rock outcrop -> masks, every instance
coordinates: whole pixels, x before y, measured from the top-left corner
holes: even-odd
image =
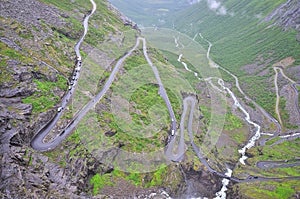
[[[273,25],[278,25],[282,27],[283,27],[284,31],[291,28],[297,30],[299,34],[298,33],[297,39],[300,44],[300,1],[298,0],[289,0],[285,3],[284,3],[277,8],[262,21],[264,21],[268,22],[269,21],[274,21]]]

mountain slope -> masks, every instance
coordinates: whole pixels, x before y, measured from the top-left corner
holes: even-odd
[[[213,47],[211,50],[211,56],[215,62],[219,64],[241,78],[243,86],[248,94],[257,100],[258,103],[263,106],[266,110],[274,115],[274,101],[275,95],[272,91],[274,88],[272,84],[273,73],[271,66],[281,60],[288,57],[292,57],[296,60],[291,67],[294,67],[300,64],[300,45],[296,40],[298,32],[291,28],[285,28],[285,32],[278,24],[274,26],[275,20],[266,22],[265,18],[271,15],[272,11],[286,1],[276,1],[272,0],[264,1],[239,1],[232,0],[225,1],[212,8],[206,1],[202,1],[187,10],[177,13],[168,20],[170,29],[173,22],[175,25],[175,29],[185,33],[192,37],[197,33],[201,32],[203,36],[213,43]],[[203,46],[207,46],[207,42],[197,39]],[[297,5],[294,5],[289,8],[293,10],[298,10]],[[223,7],[223,14],[218,11]],[[263,87],[256,87],[262,83]],[[288,14],[285,19],[289,19]]]
[[[276,98],[280,100],[279,107],[283,125],[282,134],[295,133],[299,132],[299,122],[290,122],[296,118],[300,118],[296,106],[290,107],[294,102],[292,93],[295,93],[290,86],[292,81],[300,84],[300,56],[299,33],[299,1],[295,0],[281,1],[270,0],[264,1],[238,1],[234,0],[214,1],[207,0],[173,15],[168,21],[169,28],[173,28],[173,22],[177,31],[183,32],[193,38],[199,32],[212,43],[211,56],[215,62],[237,76],[244,92],[277,119],[276,106]],[[299,136],[289,141],[275,142],[281,138],[277,137],[265,145],[260,142],[248,151],[249,159],[246,166],[238,165],[234,168],[233,175],[241,177],[250,172],[253,176],[264,176],[273,177],[277,175],[283,176],[299,176],[299,166],[284,168],[271,168],[259,169],[255,166],[261,161],[274,161],[298,162],[299,152]],[[257,182],[244,184],[232,185],[231,190],[239,194],[239,198],[299,198],[299,184],[292,180],[281,180],[283,181]],[[222,71],[223,79],[230,84],[236,96],[240,94],[235,84],[235,79]],[[262,124],[262,132],[274,132],[274,127],[263,127],[266,124],[263,119],[258,119],[253,112],[250,116]],[[284,73],[293,80],[288,82],[281,74],[275,75],[276,67],[281,67]],[[196,40],[208,49],[208,42],[197,35]],[[240,101],[247,105],[248,102],[241,94]],[[269,139],[269,136],[263,135],[260,140]],[[277,81],[277,88],[273,84]],[[276,97],[276,88],[278,93]]]
[[[220,177],[208,171],[189,147],[182,161],[170,164],[167,168],[164,164],[152,173],[121,172],[109,164],[121,148],[136,153],[144,152],[144,148],[154,150],[165,145],[168,140],[169,120],[164,118],[157,134],[147,139],[128,135],[126,128],[122,130],[112,109],[111,100],[113,88],[125,91],[131,85],[118,80],[124,75],[138,79],[141,72],[137,66],[146,63],[140,46],[126,62],[107,94],[95,108],[97,135],[90,135],[91,140],[101,144],[114,147],[108,151],[95,158],[82,142],[80,133],[90,132],[94,126],[89,123],[82,125],[63,143],[55,150],[43,153],[35,152],[29,145],[34,134],[56,114],[62,97],[68,89],[68,82],[72,75],[75,55],[73,47],[82,34],[83,29],[81,23],[86,14],[90,12],[91,6],[90,1],[74,0],[18,0],[1,2],[0,8],[0,141],[1,176],[0,197],[5,198],[82,198],[103,197],[99,194],[110,195],[121,198],[132,198],[133,193],[141,193],[142,197],[163,188],[176,197],[186,193],[188,197],[206,196],[212,198],[222,185]],[[275,94],[273,82],[274,74],[272,66],[287,57],[293,61],[288,63],[283,71],[299,83],[299,46],[295,39],[296,31],[288,29],[284,32],[278,24],[284,25],[286,20],[276,23],[281,12],[275,9],[285,1],[268,0],[263,2],[230,0],[222,2],[212,0],[204,1],[168,1],[135,1],[132,8],[131,1],[118,2],[139,19],[146,19],[150,25],[160,19],[166,19],[164,14],[176,11],[192,2],[194,6],[169,19],[169,26],[192,36],[200,32],[213,43],[212,54],[213,59],[239,77],[243,87],[250,96],[274,115]],[[90,18],[88,34],[81,48],[81,52],[85,61],[83,65],[86,74],[77,88],[78,98],[88,100],[101,88],[118,59],[128,52],[134,44],[138,32],[123,23],[124,16],[109,5],[106,1],[98,0],[96,13]],[[272,148],[273,140],[264,147],[258,146],[249,151],[249,165],[244,167],[236,163],[239,156],[237,149],[247,141],[251,135],[248,125],[238,117],[241,113],[228,107],[224,130],[218,144],[207,157],[207,162],[218,171],[223,172],[227,166],[236,165],[234,176],[245,178],[245,174],[271,177],[284,175],[297,176],[299,167],[264,170],[253,169],[256,161],[273,159],[281,161],[288,158],[292,163],[297,161],[299,139],[283,143]],[[165,77],[172,79],[170,88],[179,83],[178,77],[183,74],[185,79],[197,87],[195,94],[202,106],[198,107],[202,114],[195,117],[199,121],[200,133],[206,132],[211,117],[209,107],[211,99],[204,82],[199,83],[195,75],[184,69],[176,54],[166,52],[167,56],[148,46],[150,58],[162,64],[159,69]],[[148,112],[147,108],[155,108],[160,112],[165,110],[164,103],[160,97],[157,84],[147,84],[135,90],[130,99],[130,113],[136,123],[132,126],[124,124],[128,128],[142,128],[149,123],[155,112]],[[233,198],[261,198],[265,197],[276,198],[298,197],[299,181],[286,181],[281,184],[277,182],[244,183],[233,185],[228,194]],[[178,121],[180,116],[180,103],[171,91],[169,95]],[[70,121],[77,109],[70,108],[62,123]],[[75,98],[71,107],[83,106],[83,102]],[[286,84],[286,80],[279,76],[279,88]],[[197,41],[207,48],[207,42],[197,36]],[[233,82],[232,78],[224,73],[224,81]],[[196,69],[183,57],[187,68]],[[201,142],[201,136],[195,135],[195,143]],[[187,90],[182,89],[180,94],[185,98]],[[142,167],[138,164],[132,164],[129,168]],[[296,8],[292,4],[288,4],[288,10]],[[201,56],[205,57],[206,50],[202,49]],[[253,121],[257,122],[262,117],[254,117]],[[149,11],[144,15],[143,5]],[[80,90],[81,85],[89,88]],[[283,110],[286,104],[281,100]],[[272,126],[265,129],[273,130]],[[148,70],[145,74],[152,74]]]
[[[157,170],[149,173],[123,172],[122,168],[117,170],[112,163],[114,157],[123,149],[135,154],[147,149],[155,150],[164,146],[168,138],[169,121],[163,118],[159,132],[150,138],[131,136],[124,130],[120,128],[111,109],[112,90],[108,91],[106,96],[95,107],[96,120],[93,124],[98,125],[93,141],[108,146],[108,150],[95,157],[94,151],[88,150],[82,139],[94,125],[78,125],[76,130],[62,143],[54,150],[46,152],[38,152],[29,147],[33,136],[59,112],[62,99],[67,92],[75,70],[75,53],[73,48],[83,33],[82,21],[92,7],[89,1],[74,0],[19,0],[1,2],[0,9],[0,71],[0,130],[1,142],[0,147],[1,171],[0,178],[1,182],[0,193],[0,198],[77,198],[108,197],[112,195],[118,198],[132,198],[134,194],[144,197],[154,192],[158,194],[162,187],[173,195],[182,195],[187,188],[185,181],[186,176],[190,176],[189,180],[193,181],[199,192],[212,197],[220,184],[219,177],[200,170],[199,162],[192,164],[194,158],[189,158],[180,167],[175,163],[168,166],[162,164]],[[56,135],[86,103],[97,92],[101,89],[117,61],[134,46],[138,32],[123,22],[124,16],[112,7],[107,1],[98,0],[96,11],[89,20],[89,30],[80,49],[83,60],[80,76],[75,93],[64,113],[49,137]],[[150,121],[154,111],[162,112],[166,109],[163,102],[158,93],[158,85],[149,83],[135,90],[130,101],[132,105],[130,112],[134,117],[135,122],[130,128],[141,128]],[[140,70],[134,70],[138,66],[146,63],[141,46],[139,46],[127,60],[110,89],[119,84],[124,85],[117,80],[130,70],[139,78]],[[148,46],[149,58],[166,64],[165,58],[155,49]],[[175,73],[171,65],[161,66],[166,78]],[[168,93],[177,113],[180,107],[176,97]],[[202,182],[194,178],[194,172],[198,172],[196,178],[202,176]],[[138,164],[132,164],[129,169],[136,167],[143,168]],[[149,71],[144,74],[152,74],[150,67],[146,67]],[[148,107],[154,107],[148,114]],[[172,79],[177,82],[177,78]]]
[[[300,2],[298,1],[292,0],[288,0],[288,1],[284,3],[277,8],[264,19],[264,21],[270,21],[272,20],[274,25],[278,25],[282,26],[285,30],[288,30],[290,28],[296,29],[298,32],[299,34],[300,32]],[[298,40],[300,43],[300,37],[298,33]]]

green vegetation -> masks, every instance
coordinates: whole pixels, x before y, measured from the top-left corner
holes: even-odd
[[[124,69],[127,71],[133,70],[135,68],[141,65],[143,65],[147,64],[146,60],[145,60],[140,51],[135,51],[139,53],[139,56],[135,55],[136,56],[130,56],[130,57],[126,59],[126,64],[124,65]]]
[[[114,186],[118,183],[119,179],[127,180],[130,183],[138,187],[148,188],[162,185],[163,181],[168,171],[168,167],[164,166],[166,165],[161,165],[156,171],[149,173],[139,173],[133,172],[129,173],[121,171],[117,169],[114,169],[111,173],[103,174],[104,175],[97,174],[93,176],[90,180],[90,183],[93,187],[93,194],[95,195],[102,191],[100,190],[106,186]]]
[[[131,173],[128,175],[127,175],[125,179],[132,182],[133,184],[137,186],[141,186],[142,184],[142,178],[141,174],[137,173],[133,173],[135,172]]]
[[[15,50],[9,47],[5,44],[1,42],[0,43],[0,56],[1,56],[5,57],[0,61],[1,66],[6,66],[6,60],[10,59],[20,61],[27,63],[33,62],[32,61],[32,59],[28,57],[21,54]]]
[[[227,134],[234,142],[236,144],[232,146],[225,146],[225,148],[227,147],[234,148],[246,142],[247,140],[248,130],[248,126],[244,124],[242,120],[231,112],[230,108],[227,108],[228,111],[225,118],[225,122],[224,126],[223,133]],[[238,156],[240,155],[238,154],[234,154]],[[237,150],[233,151],[236,152],[237,152]]]
[[[10,49],[6,49],[8,50],[1,50],[1,54],[7,56],[8,56],[13,59],[18,60],[22,59],[22,55],[18,53],[14,50]]]
[[[14,49],[7,47],[4,43],[0,42],[1,50],[1,55],[6,56],[10,59],[16,60],[25,63],[23,64],[37,65],[36,60],[44,61],[46,63],[52,66],[62,73],[66,74],[67,68],[71,68],[73,66],[73,62],[72,57],[69,56],[70,48],[73,52],[73,43],[75,46],[75,41],[67,37],[68,34],[61,32],[57,31],[57,29],[47,24],[42,20],[40,22],[44,32],[48,32],[51,28],[54,32],[48,37],[43,37],[37,33],[37,27],[33,26],[26,26],[18,22],[8,18],[2,21],[5,24],[10,28],[6,32],[14,32],[20,36],[14,40],[15,43],[21,47],[22,47],[22,51],[17,51]],[[33,32],[38,39],[37,45],[39,50],[32,50],[36,48],[33,48],[23,43],[33,39]],[[39,67],[36,65],[36,69],[38,72]]]
[[[291,41],[296,33],[292,31],[284,33],[278,28],[265,29],[269,23],[256,24],[258,20],[253,17],[243,17],[237,12],[238,17],[220,16],[204,12],[197,12],[197,16],[192,21],[203,31],[203,35],[213,42],[212,55],[213,59],[240,77],[248,95],[250,96],[270,113],[274,115],[275,94],[271,92],[267,80],[272,74],[254,77],[247,76],[240,67],[246,64],[254,62],[258,56],[262,55],[264,59],[278,60],[287,56],[295,56],[299,54],[299,47]],[[122,118],[118,118],[111,110],[101,110],[96,117],[98,121],[90,121],[100,123],[101,129],[97,128],[98,133],[94,133],[91,139],[102,142],[108,146],[122,146],[123,150],[136,152],[153,151],[164,146],[170,121],[164,101],[158,94],[158,86],[152,81],[135,89],[127,99],[130,104],[128,114],[132,120],[130,125],[125,119],[122,126]],[[81,12],[87,14],[91,6],[90,2],[77,0],[73,4],[68,0],[43,0],[44,2],[55,5],[61,9],[69,11],[70,17],[64,19],[71,26],[58,29],[52,27],[54,38],[49,38],[49,45],[40,52],[49,52],[51,57],[55,57],[59,65],[71,68],[73,65],[68,58],[59,56],[64,52],[58,45],[54,44],[51,40],[74,44],[81,34],[82,28],[81,22],[77,20],[77,16],[72,11],[79,7]],[[150,187],[162,185],[165,177],[168,173],[167,168],[162,164],[159,169],[151,174],[127,173],[116,170],[109,174],[96,174],[90,180],[95,196],[104,186],[114,186],[120,177],[137,186]],[[97,0],[98,8],[102,12],[96,12],[95,16],[91,17],[91,24],[85,42],[95,47],[106,39],[109,33],[113,34],[120,30],[129,30],[111,12],[104,8],[105,3]],[[194,86],[199,82],[192,73],[185,71],[181,63],[177,61],[178,56],[168,52],[163,52],[169,63],[173,64],[180,74],[176,76],[169,66],[157,66],[164,78],[174,79],[173,82],[167,82],[168,87],[166,89],[178,121],[180,119],[181,99],[180,91],[186,89],[171,90],[171,85],[181,85],[181,81],[177,81],[177,77],[182,77],[188,81],[190,85]],[[44,80],[33,80],[39,91],[24,99],[24,103],[33,104],[33,113],[39,113],[55,106],[59,101],[59,97],[54,95],[53,91],[57,89],[66,90],[66,81],[62,76],[58,76],[58,82],[51,82]],[[262,160],[294,158],[298,149],[299,138],[291,142],[285,142],[272,147],[267,146],[262,149],[262,155],[256,154],[253,148],[251,152],[256,155],[248,161],[253,164],[258,160]],[[81,139],[94,127],[83,122],[80,127],[68,138],[67,142],[71,142],[76,147],[71,149],[69,154],[71,158],[85,157],[84,148],[81,143]],[[107,42],[100,46],[107,54],[107,58],[119,58],[132,44],[135,33],[128,31],[122,44]],[[275,198],[289,198],[295,191],[292,185],[286,183],[282,185],[269,183],[262,184],[272,187],[272,191],[265,189],[255,190],[253,195],[268,196]],[[135,73],[140,73],[138,66],[146,64],[141,52],[137,50],[138,55],[128,58],[124,67],[126,73],[136,70],[130,78],[138,78]],[[261,3],[241,3],[237,6],[243,8],[244,4],[252,8],[266,13],[280,3],[273,4],[268,1]],[[233,114],[227,114],[226,119],[225,130],[232,131],[243,127],[242,121]],[[259,173],[271,177],[276,171],[278,176],[291,175],[297,174],[293,168],[283,168],[266,171],[262,171]],[[150,125],[152,120],[156,115],[165,117],[156,117],[161,124],[149,139],[143,130]],[[1,50],[1,54],[17,60],[26,59],[21,54],[9,49]],[[211,119],[210,108],[203,105],[201,109],[206,125]],[[241,143],[246,138],[245,133],[238,132],[231,136],[237,143]],[[158,52],[150,48],[153,57],[158,61],[165,64],[164,57]],[[20,31],[20,36],[26,39],[31,39],[32,37],[29,31]],[[197,23],[199,13],[201,18],[215,24]],[[56,160],[55,152],[47,152],[47,156]],[[104,105],[111,96],[110,92],[102,101]],[[193,71],[198,72],[195,67],[183,59]],[[224,80],[233,81],[230,76],[224,73]],[[109,131],[115,134],[110,137],[104,134]],[[110,74],[107,70],[102,73],[106,78]],[[60,159],[61,166],[66,166],[66,162]],[[6,66],[6,60],[0,62],[1,66]],[[282,100],[281,109],[285,110],[285,104]],[[228,1],[226,6],[230,6],[233,1]],[[202,45],[207,46],[205,42],[198,40]],[[119,83],[114,83],[112,87],[116,88]],[[5,77],[5,73],[1,73],[1,79]],[[264,10],[259,10],[264,3]],[[287,113],[282,112],[284,119]],[[257,13],[245,12],[252,15]],[[125,84],[128,88],[131,84]],[[242,25],[247,23],[247,27]]]
[[[152,180],[147,184],[146,183],[146,187],[150,187],[155,186],[162,185],[163,182],[162,177],[167,174],[167,171],[165,166],[163,165],[162,164],[158,170],[154,172]]]
[[[6,60],[1,60],[0,63],[1,70],[0,77],[0,84],[3,85],[8,82],[12,81],[12,78],[9,71],[8,70]]]
[[[44,80],[33,80],[33,81],[37,86],[37,88],[39,91],[28,97],[23,99],[22,102],[28,104],[32,104],[33,108],[33,113],[38,113],[43,112],[49,109],[49,108],[53,108],[59,101],[59,97],[54,95],[53,93],[54,89],[58,88],[62,90],[66,90],[67,85],[67,81],[62,76],[58,75],[58,79],[57,82],[52,82]]]
[[[282,138],[279,137],[276,137],[266,142],[266,145],[271,145]]]
[[[24,26],[19,23],[15,21],[14,21],[10,24],[10,28],[11,28],[21,37],[25,39],[33,39],[34,37],[30,30],[25,28]]]
[[[141,114],[134,113],[130,113],[133,119],[133,123],[137,123],[133,125],[141,125],[140,121],[141,123],[142,121],[145,125],[149,125],[151,121],[151,118],[148,111],[152,106],[157,105],[163,106],[164,102],[162,98],[158,95],[159,90],[158,85],[144,85],[136,90],[131,96],[131,100],[129,101],[132,101],[134,105],[134,108],[141,111]],[[166,107],[164,111],[167,111]]]
[[[239,77],[243,88],[245,88],[246,94],[255,100],[259,104],[274,116],[275,94],[271,92],[272,85],[270,85],[268,78],[274,73],[272,72],[264,76],[254,76],[260,72],[286,57],[292,57],[296,59],[295,64],[299,64],[300,45],[295,41],[296,31],[292,30],[283,31],[279,26],[270,26],[272,22],[263,22],[262,18],[266,16],[279,5],[285,1],[277,1],[272,0],[264,1],[248,1],[238,2],[234,0],[223,2],[229,12],[224,16],[218,15],[213,11],[209,10],[205,1],[200,2],[199,4],[177,14],[168,20],[170,25],[174,22],[177,30],[187,30],[185,33],[192,37],[197,33],[201,32],[203,36],[213,43],[211,51],[211,56],[214,61],[227,69]],[[261,65],[267,62],[269,59],[270,63],[254,71],[254,75],[248,76],[243,66],[254,63]],[[198,36],[197,41],[204,46],[209,45]],[[190,24],[193,23],[193,29],[191,32]],[[258,14],[262,17],[258,18]],[[229,13],[235,13],[232,15]]]
[[[69,153],[70,157],[74,158],[79,157],[81,157],[82,151],[84,151],[84,147],[85,147],[82,143],[81,141],[82,137],[80,137],[80,134],[78,129],[76,129],[75,132],[74,132],[67,138],[67,142],[71,142],[72,143],[77,147],[70,149]]]
[[[181,74],[183,78],[189,82],[192,86],[196,87],[196,86],[199,82],[198,78],[196,78],[194,74],[192,72],[186,71],[182,63],[178,62],[178,55],[175,54],[167,51],[164,51],[162,50],[163,55],[165,56],[170,64],[176,68],[176,72],[177,71]],[[193,71],[198,73],[198,77],[201,78],[201,71],[199,72],[193,65],[183,58],[182,57],[182,61],[183,61],[186,63],[188,68]]]
[[[240,190],[244,194],[242,195],[246,195],[250,198],[264,198],[283,199],[294,198],[295,195],[297,191],[299,191],[300,184],[298,180],[288,180],[290,181],[278,182],[262,182],[239,184]]]
[[[44,2],[48,4],[51,4],[57,7],[63,9],[61,10],[71,11],[73,6],[71,5],[73,4],[68,1],[54,0],[41,0]]]
[[[192,36],[200,29],[204,36],[214,44],[211,54],[213,60],[232,71],[239,76],[245,73],[240,68],[245,65],[253,62],[259,56],[263,56],[264,60],[265,60],[271,56],[275,60],[279,60],[288,56],[297,57],[297,52],[299,52],[299,47],[295,41],[296,31],[283,32],[279,27],[275,27],[264,29],[270,24],[266,23],[261,23],[257,25],[261,19],[255,17],[253,11],[265,15],[274,8],[284,1],[279,1],[275,2],[271,0],[267,2],[243,2],[238,4],[238,6],[236,1],[226,2],[229,10],[231,5],[232,7],[231,11],[236,13],[234,16],[218,16],[212,11],[207,8],[204,2],[180,14],[178,18],[186,19],[184,23],[187,24],[186,21],[193,22],[196,30],[188,33]],[[184,27],[183,21],[178,20],[177,26],[178,30]],[[181,18],[189,13],[188,18]],[[200,19],[204,23],[199,23],[198,19]],[[203,12],[196,12],[200,10]]]
[[[241,131],[236,131],[238,132],[232,132],[230,133],[230,137],[232,137],[235,142],[239,144],[240,144],[244,143],[247,139],[247,135],[246,137],[245,132]]]
[[[57,150],[46,152],[45,152],[42,154],[46,156],[52,161],[50,162],[55,162],[59,164],[62,168],[66,168],[66,163],[67,165],[66,161],[65,154],[61,151],[57,149]]]
[[[284,127],[288,129],[298,129],[298,126],[297,125],[293,125],[289,123],[290,116],[287,110],[286,109],[286,99],[284,97],[280,97],[279,105],[279,109],[281,117],[281,118],[283,122]]]
[[[286,141],[282,142],[271,147],[270,145],[274,143],[280,139],[276,138],[271,141],[267,142],[267,145],[263,147],[258,147],[250,149],[248,152],[252,157],[247,160],[250,165],[244,166],[239,165],[234,171],[235,175],[237,176],[241,174],[248,173],[255,176],[275,177],[298,176],[299,171],[299,167],[279,168],[268,169],[264,170],[259,169],[253,170],[254,165],[259,161],[277,161],[290,160],[289,164],[290,163],[297,159],[296,155],[299,151],[299,144],[300,138],[294,139],[296,140]]]
[[[225,123],[226,121],[224,128],[226,130],[227,130],[231,131],[232,130],[241,128],[243,125],[242,121],[236,116],[231,113],[227,113],[225,119]]]
[[[130,30],[130,28],[123,25],[123,22],[118,18],[116,16],[111,10],[107,9],[107,2],[98,0],[96,0],[97,10],[101,10],[101,12],[95,12],[91,18],[89,23],[94,25],[93,26],[89,25],[89,30],[84,41],[94,47],[97,47],[111,32],[112,34],[116,33],[116,30],[121,30],[123,31]],[[87,14],[91,11],[92,5],[89,1],[85,1],[77,0],[74,2],[67,0],[41,0],[46,3],[54,5],[62,10],[67,11],[70,17],[64,19],[69,25],[57,30],[59,32],[73,39],[79,39],[83,31],[82,22],[78,20],[78,14],[72,11],[80,8],[80,12]]]
[[[206,132],[208,127],[211,122],[211,107],[206,106],[204,105],[200,105],[199,108],[203,116],[203,121],[204,125],[201,125],[200,127],[204,133],[205,132]]]
[[[44,2],[55,6],[62,10],[68,11],[68,17],[63,16],[60,18],[66,22],[66,26],[59,28],[46,24],[44,20],[40,20],[40,24],[44,32],[51,32],[47,38],[41,38],[42,42],[38,43],[42,48],[39,52],[35,52],[31,49],[27,49],[22,47],[25,52],[40,61],[43,61],[57,69],[64,74],[70,74],[72,67],[74,67],[72,55],[74,45],[81,35],[83,30],[80,19],[82,16],[78,13],[83,13],[87,14],[92,5],[88,1],[75,0],[74,4],[68,0],[41,0]],[[128,31],[131,28],[123,26],[123,24],[111,11],[106,8],[106,2],[100,1],[96,1],[98,9],[102,12],[97,12],[91,18],[89,30],[85,42],[95,47],[101,42],[108,38],[109,33],[113,34],[120,31],[126,31],[122,37],[115,39],[122,42],[109,41],[98,47],[105,52],[104,56],[108,61],[112,61],[123,55],[135,43],[135,31]],[[54,107],[60,102],[60,98],[56,95],[67,89],[67,81],[62,75],[57,75],[57,82],[52,82],[46,79],[45,75],[49,74],[48,67],[39,68],[39,65],[17,51],[8,48],[1,42],[1,54],[5,59],[0,61],[1,66],[7,66],[6,60],[6,55],[10,59],[19,60],[33,65],[32,71],[41,73],[42,79],[32,79],[33,85],[37,88],[34,94],[23,99],[23,103],[33,104],[33,114],[38,114],[46,111]],[[110,130],[116,130],[116,135],[110,138],[105,136],[103,132],[96,135],[103,139],[108,140],[107,145],[113,145],[124,144],[124,150],[138,152],[145,150],[149,151],[158,149],[163,147],[167,136],[168,126],[170,122],[167,115],[162,122],[162,126],[155,132],[151,138],[140,138],[123,131],[116,122],[115,116],[109,111],[101,111],[101,116],[98,115],[101,125],[109,125]],[[89,118],[87,117],[63,144],[67,152],[58,148],[57,150],[43,153],[49,158],[51,162],[55,162],[64,167],[68,167],[73,164],[80,158],[89,161],[89,157],[85,156],[87,151],[82,141],[85,137],[84,133],[90,131],[93,126],[85,125]],[[149,118],[153,118],[153,115],[159,111],[167,112],[164,102],[158,94],[158,89],[156,84],[150,83],[137,89],[133,94],[130,102],[135,105],[135,108],[141,110],[142,114],[138,114],[134,112],[130,112],[133,119],[136,124],[149,124]],[[157,171],[147,175],[149,180],[142,185],[142,181],[146,174],[128,173],[122,173],[115,170],[112,174],[96,175],[91,178],[90,183],[93,187],[93,194],[97,194],[105,185],[113,186],[117,178],[122,178],[138,186],[148,187],[162,185],[163,179],[167,173],[167,167],[161,166]],[[142,56],[133,56],[126,61],[126,65],[123,67],[127,70],[134,69],[136,65],[146,63]],[[173,90],[166,88],[172,104],[176,110],[181,110],[181,105],[177,99]],[[38,27],[31,26],[32,30],[24,30],[20,31],[20,37],[27,40],[32,38],[31,31],[34,33],[38,31]],[[163,55],[153,49],[150,49],[155,56],[156,60],[163,61]],[[0,78],[5,80],[11,75],[1,68]],[[110,74],[108,68],[107,71],[101,71],[105,77]],[[98,63],[89,63],[96,67],[100,68]],[[102,69],[110,65],[101,65]],[[95,80],[93,76],[88,76],[90,79]],[[97,78],[95,85],[100,84]],[[31,156],[28,164],[32,163]],[[72,11],[79,8],[79,12]],[[71,114],[65,116],[70,119]],[[95,73],[97,75],[100,70],[97,70]],[[83,51],[83,57],[87,56]],[[81,82],[86,84],[86,80]],[[157,106],[157,101],[161,107]],[[118,37],[118,34],[112,36]],[[83,65],[87,66],[88,62]]]
[[[110,128],[112,132],[117,132],[116,136],[106,138],[108,143],[122,143],[124,144],[123,149],[127,151],[140,152],[147,150],[145,151],[154,151],[164,146],[163,141],[165,138],[166,134],[162,132],[166,132],[166,127],[165,127],[158,132],[148,132],[148,134],[141,134],[140,130],[144,130],[142,129],[138,129],[139,130],[136,131],[131,131],[127,132],[122,128],[120,128],[120,124],[116,121],[114,116],[110,113],[106,112],[102,112],[102,117],[99,118],[100,122],[101,125],[105,125],[105,123],[109,122],[108,125]],[[103,135],[99,134],[98,136],[102,137]],[[139,128],[137,127],[133,126],[132,128]],[[101,140],[104,138],[97,138]],[[134,122],[137,123],[139,122]]]
[[[272,147],[264,147],[262,153],[263,151],[263,157],[260,157],[260,159],[265,160],[270,160],[271,157],[273,160],[277,160],[292,159],[294,158],[299,149],[299,145],[300,138],[297,138],[297,139],[290,141],[286,141]]]
[[[112,84],[113,95],[106,97],[111,99],[113,104],[118,104],[118,114],[114,114],[115,109],[108,111],[102,111],[97,117],[100,124],[103,128],[110,127],[104,133],[108,131],[114,132],[115,135],[111,137],[106,137],[106,143],[115,144],[123,143],[124,150],[130,151],[141,152],[145,150],[150,151],[154,151],[164,146],[164,141],[167,135],[167,131],[170,125],[170,121],[168,111],[164,101],[158,93],[158,88],[155,77],[151,68],[146,62],[141,52],[137,50],[134,54],[125,61],[124,69],[126,70],[120,79]],[[179,121],[182,102],[180,88],[173,89],[175,82],[178,82],[178,75],[176,71],[168,70],[172,67],[158,64],[157,64],[162,80],[166,82],[165,86],[171,103],[177,118]],[[162,55],[152,49],[151,54],[155,60],[165,61]],[[128,108],[124,102],[120,103],[120,97],[128,102]],[[104,135],[99,134],[97,139],[103,140]],[[184,84],[181,85],[183,88]]]
[[[93,187],[93,194],[96,195],[99,191],[101,189],[105,186],[108,185],[108,186],[112,186],[113,184],[109,178],[110,178],[110,174],[105,174],[103,175],[97,174],[95,175],[91,178],[90,183]]]
[[[276,116],[275,112],[275,108],[276,96],[275,92],[272,92],[268,86],[265,86],[266,81],[267,77],[265,76],[244,76],[240,78],[240,82],[243,82],[243,88],[247,91],[247,95],[252,97],[251,98],[269,113],[274,116]]]

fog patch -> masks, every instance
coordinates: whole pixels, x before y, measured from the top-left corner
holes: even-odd
[[[221,1],[215,0],[205,0],[207,1],[207,5],[209,9],[215,12],[216,12],[217,15],[225,15],[229,14],[228,15],[233,17],[234,15],[234,13],[233,12],[229,12],[228,14],[227,9],[224,5],[222,5]],[[203,0],[187,0],[190,5],[192,5],[200,3]]]
[[[223,6],[221,2],[216,0],[207,0],[207,4],[209,9],[216,12],[219,15],[225,15],[227,14],[227,10],[225,6]]]
[[[215,0],[207,0],[208,7],[212,10],[215,11],[221,6],[221,3]]]
[[[188,0],[188,3],[191,5],[193,5],[198,3],[202,0]]]
[[[226,15],[227,13],[227,9],[223,6],[221,6],[217,12],[217,14],[222,15]]]

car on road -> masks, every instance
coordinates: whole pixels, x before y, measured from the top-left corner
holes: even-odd
[[[175,135],[175,131],[176,130],[172,129],[171,134],[173,137]]]
[[[64,108],[60,107],[56,110],[59,112],[62,112],[60,111]]]
[[[76,57],[76,62],[74,63],[79,64],[80,67],[82,63],[82,59],[81,56],[77,56],[79,57]]]

